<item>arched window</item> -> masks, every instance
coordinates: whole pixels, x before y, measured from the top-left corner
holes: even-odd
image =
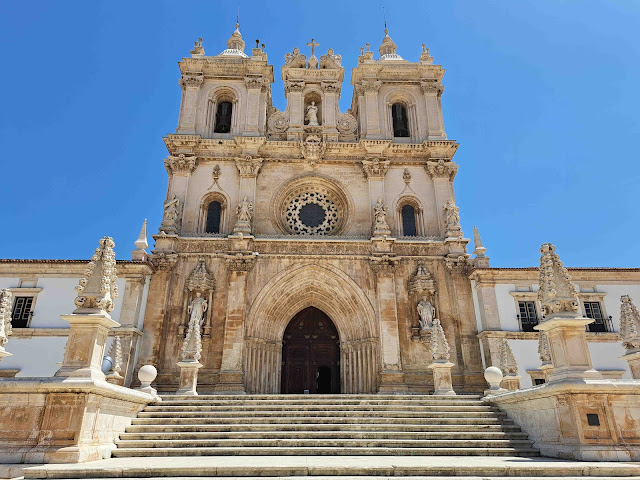
[[[410,137],[409,131],[407,110],[403,104],[399,103],[394,103],[392,106],[393,137]]]
[[[221,227],[222,204],[218,201],[213,201],[208,204],[207,212],[205,232],[208,233],[212,233],[216,234],[220,233]]]
[[[412,205],[406,204],[403,205],[401,210],[402,222],[402,232],[403,236],[417,236],[416,219],[416,214],[415,209]]]
[[[231,129],[232,109],[232,103],[228,101],[223,101],[217,105],[215,120],[214,133],[229,133]]]

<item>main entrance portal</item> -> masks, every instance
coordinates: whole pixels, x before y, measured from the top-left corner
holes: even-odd
[[[333,393],[340,393],[340,357],[339,336],[335,326],[329,317],[320,310],[314,307],[308,307],[297,314],[289,323],[284,333],[282,356],[283,360],[281,382],[282,393],[305,393],[305,389],[312,393],[326,394]]]

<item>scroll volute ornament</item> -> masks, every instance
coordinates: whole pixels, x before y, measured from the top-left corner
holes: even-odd
[[[556,314],[567,314],[571,317],[575,317],[579,309],[579,304],[576,287],[571,281],[571,277],[555,252],[555,247],[550,243],[546,243],[541,246],[540,251],[541,254],[539,272],[539,284],[538,299],[542,306],[545,316]]]

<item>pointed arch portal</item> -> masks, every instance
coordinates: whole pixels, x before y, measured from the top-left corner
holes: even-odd
[[[315,376],[319,374],[321,382],[325,382],[328,374],[331,378],[331,389],[343,393],[377,393],[379,365],[379,336],[375,313],[372,305],[362,290],[349,275],[335,267],[328,265],[307,264],[293,266],[279,273],[264,286],[252,304],[247,316],[245,338],[245,386],[247,393],[275,393],[286,392],[297,393],[299,386],[294,387],[284,375],[302,375],[301,371],[283,369],[283,361],[287,361],[287,335],[297,324],[301,315],[309,315],[335,331],[339,363],[333,371],[321,355],[317,357],[325,363],[308,366],[304,384],[312,386],[301,391],[318,389]],[[309,352],[309,360],[301,359],[298,363],[313,362],[313,356]],[[318,367],[329,367],[330,371]]]

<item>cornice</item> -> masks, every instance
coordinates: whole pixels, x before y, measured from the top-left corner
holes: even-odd
[[[163,139],[170,156],[195,155],[199,160],[214,159],[233,159],[247,153],[247,142],[251,141],[251,155],[262,157],[265,161],[288,162],[297,162],[302,160],[299,141],[268,140],[264,137],[236,137],[232,139],[204,139],[199,135],[169,134]],[[362,140],[357,142],[322,142],[325,147],[322,158],[317,163],[327,163],[352,160],[361,161],[368,156],[384,157],[397,165],[414,165],[437,161],[450,162],[455,154],[459,145],[453,140],[426,141],[418,144],[395,144],[388,140]]]
[[[0,259],[0,275],[11,276],[36,275],[42,277],[48,276],[71,275],[82,275],[89,260],[40,259]],[[132,277],[151,274],[154,270],[152,264],[146,261],[116,260],[117,272],[119,277]]]

